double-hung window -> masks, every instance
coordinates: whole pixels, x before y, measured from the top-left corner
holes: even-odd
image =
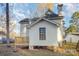
[[[46,28],[45,27],[41,27],[40,29],[39,27],[39,40],[46,40]]]

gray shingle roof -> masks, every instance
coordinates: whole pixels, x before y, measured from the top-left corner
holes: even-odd
[[[36,21],[40,18],[39,17],[35,17],[31,19],[32,22]]]
[[[45,18],[39,18],[39,19],[30,25],[29,24],[29,28],[30,28],[34,25],[38,23],[39,21],[44,20],[53,24],[57,26],[61,25],[53,21],[52,23],[52,21]]]
[[[29,24],[29,18],[26,18],[22,20],[18,23],[24,23]]]
[[[56,14],[49,9],[45,12],[45,15],[41,17],[35,17],[31,19],[27,18],[24,19],[19,22],[19,23],[28,24],[29,24],[29,20],[31,20],[31,22],[34,22],[41,18],[45,18],[49,20],[55,20],[62,19],[64,17],[62,16],[58,16],[58,14]]]
[[[43,17],[48,18],[58,17],[58,14],[57,14],[53,12],[49,9],[45,12],[45,16]]]
[[[49,9],[44,13],[46,14],[42,17],[49,19],[47,20],[56,20],[64,18],[62,17],[64,16],[60,16]]]

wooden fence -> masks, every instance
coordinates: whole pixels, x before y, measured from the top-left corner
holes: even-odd
[[[78,53],[79,51],[79,39],[77,43],[72,42],[72,40],[69,41],[71,42],[67,42],[66,40],[64,41],[63,42],[63,47],[66,49],[75,49]]]
[[[25,37],[15,37],[15,45],[28,45],[29,44],[29,40]]]

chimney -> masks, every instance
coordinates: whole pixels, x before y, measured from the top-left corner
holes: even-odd
[[[62,14],[62,10],[63,4],[58,4],[57,9],[58,7],[58,15],[60,16],[64,16]]]

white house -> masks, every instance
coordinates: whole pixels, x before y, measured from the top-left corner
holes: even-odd
[[[67,42],[71,42],[71,41],[75,43],[77,43],[79,39],[79,32],[72,32],[74,33],[67,34],[65,38],[65,39]]]
[[[63,16],[61,15],[62,7],[64,5],[60,4],[58,6],[58,11],[59,9],[58,14],[56,14],[52,11],[48,9],[45,13],[45,15],[41,17],[37,17],[32,19],[27,18],[23,20],[22,20],[18,23],[20,23],[20,35],[24,37],[26,37],[27,41],[30,41],[28,43],[29,49],[33,49],[34,46],[58,46],[58,44],[63,44],[61,43],[63,40],[63,29],[62,31],[63,27],[62,29],[63,25]]]

